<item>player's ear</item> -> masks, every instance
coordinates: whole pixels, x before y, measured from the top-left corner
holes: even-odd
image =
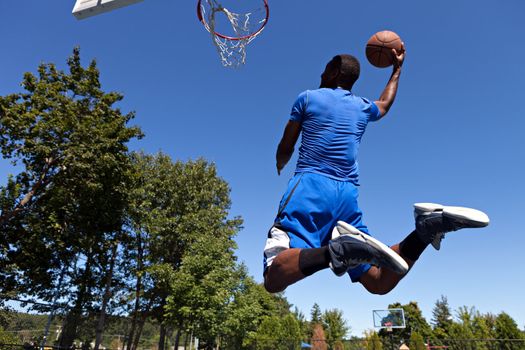
[[[331,67],[331,78],[335,80],[337,80],[337,79],[341,73],[342,63],[342,57],[339,55],[335,56],[334,56],[330,63]]]

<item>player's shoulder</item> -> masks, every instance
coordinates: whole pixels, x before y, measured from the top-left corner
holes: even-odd
[[[365,97],[360,96],[356,96],[356,99],[360,102],[366,105],[371,105],[373,102],[369,99]]]

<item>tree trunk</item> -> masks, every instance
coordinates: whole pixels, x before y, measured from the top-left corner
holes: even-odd
[[[184,350],[187,350],[188,342],[188,335],[186,332],[185,336],[184,345]]]
[[[140,297],[142,289],[142,280],[143,258],[143,252],[142,239],[141,235],[140,230],[137,230],[137,270],[138,274],[136,282],[135,291],[135,302],[134,309],[130,331],[128,335],[128,339],[127,350],[131,350],[134,349],[135,338],[135,334],[139,312],[140,306]]]
[[[98,322],[96,329],[96,338],[95,343],[94,350],[99,350],[102,339],[104,329],[106,312],[107,305],[111,296],[111,284],[113,276],[114,265],[116,260],[117,250],[118,245],[115,241],[112,246],[110,265],[109,270],[106,277],[105,290],[101,307],[100,314]]]
[[[66,317],[59,344],[59,346],[66,349],[70,348],[74,341],[76,337],[77,333],[77,328],[79,325],[82,314],[83,305],[84,305],[87,294],[87,282],[89,279],[91,274],[92,254],[90,251],[87,259],[83,276],[81,280],[74,307],[68,314]]]
[[[176,333],[175,339],[174,350],[178,350],[180,338],[181,333],[181,329],[180,329],[181,327],[179,326]]]
[[[166,330],[164,324],[161,324],[160,327],[160,332],[158,344],[158,350],[164,350],[165,346]]]
[[[60,291],[66,271],[67,267],[67,265],[63,265],[58,283],[56,287],[56,290],[55,295],[53,298],[53,308],[49,314],[45,329],[43,338],[41,343],[41,347],[44,348],[47,342],[50,327],[56,312],[56,304],[58,300]]]
[[[142,313],[141,317],[138,323],[138,328],[136,332],[135,333],[135,337],[133,341],[133,343],[132,350],[137,350],[138,345],[145,322],[150,312],[151,307],[153,303],[153,298],[149,303],[146,308]]]

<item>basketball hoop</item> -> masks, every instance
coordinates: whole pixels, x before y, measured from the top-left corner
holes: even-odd
[[[384,323],[384,327],[386,331],[386,332],[390,333],[393,332],[393,323],[391,322],[386,322]]]
[[[240,2],[238,1],[229,0],[237,10],[233,12],[230,5],[227,0],[220,0],[222,4],[217,0],[198,0],[197,9],[198,18],[203,24],[206,29],[211,33],[213,42],[220,56],[222,65],[228,67],[237,67],[245,63],[246,57],[246,46],[262,32],[269,18],[269,8],[267,0],[253,0]]]

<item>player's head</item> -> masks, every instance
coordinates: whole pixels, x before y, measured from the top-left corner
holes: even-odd
[[[326,66],[325,70],[321,76],[321,87],[333,88],[340,87],[350,90],[358,79],[360,74],[360,65],[358,60],[354,56],[346,54],[335,55]]]

